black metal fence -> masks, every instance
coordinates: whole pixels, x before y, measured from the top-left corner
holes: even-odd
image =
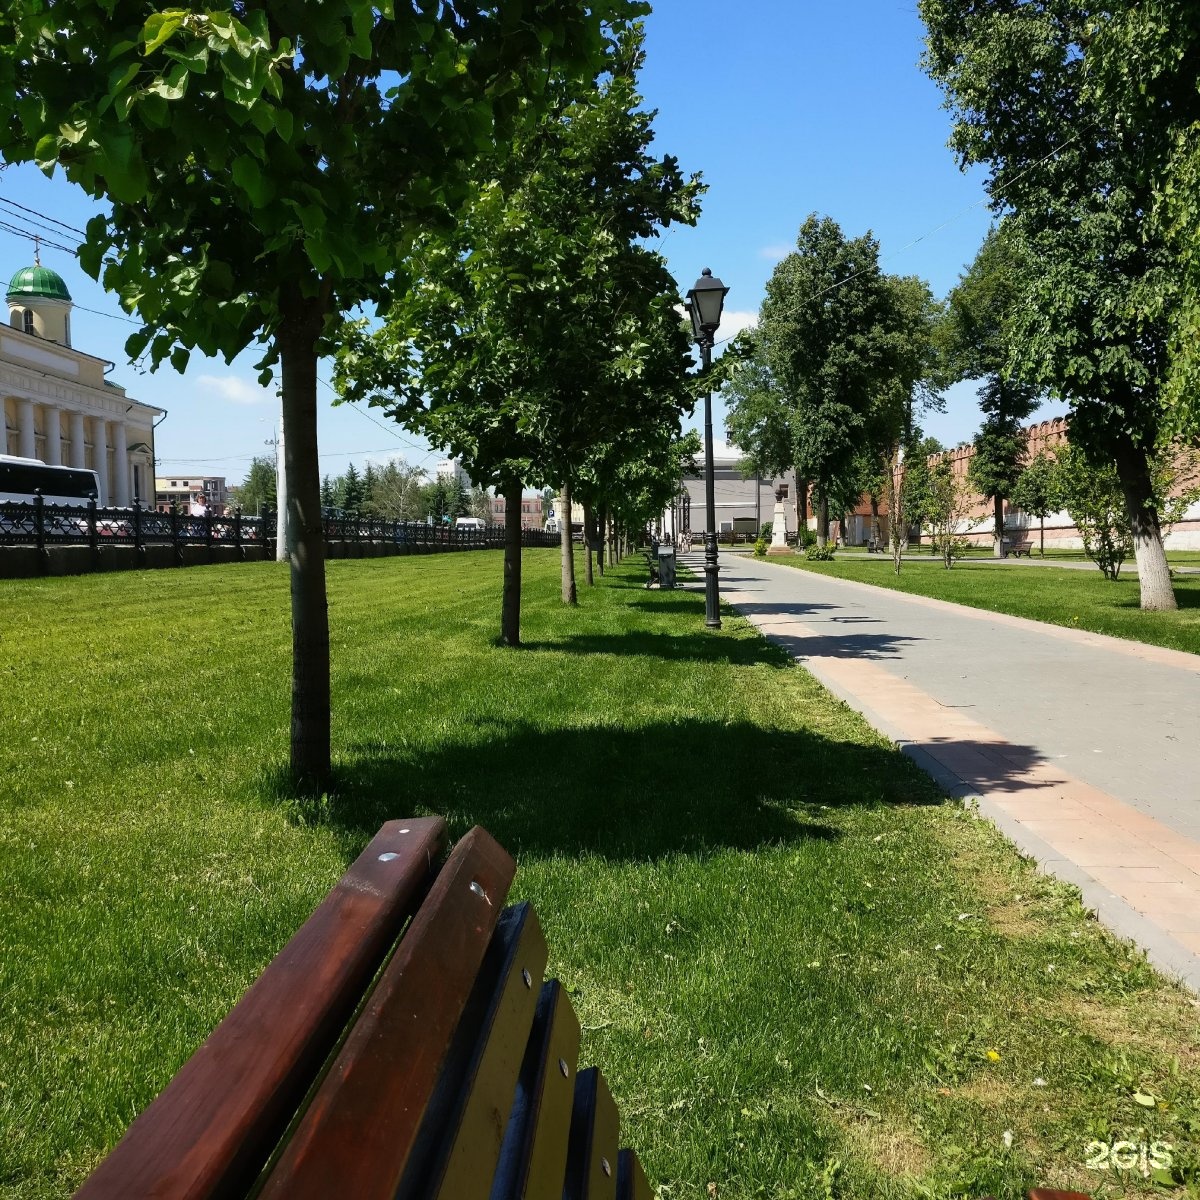
[[[130,545],[136,547],[167,544],[180,548],[186,545],[262,547],[273,558],[277,526],[275,513],[269,511],[260,517],[248,517],[235,510],[233,516],[192,516],[174,509],[166,513],[135,508],[101,508],[92,501],[80,506],[47,504],[38,495],[32,503],[0,503],[0,544],[32,546],[40,550],[53,545]],[[504,526],[498,525],[472,528],[368,518],[325,517],[324,530],[327,542],[388,542],[418,550],[445,551],[504,548]],[[523,530],[523,546],[558,546],[559,536],[539,530]]]

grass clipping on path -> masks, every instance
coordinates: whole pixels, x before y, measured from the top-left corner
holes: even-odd
[[[1200,1142],[1198,1008],[1091,921],[1072,890],[1037,876],[989,826],[946,802],[907,760],[737,618],[707,633],[698,594],[643,590],[641,562],[626,563],[567,611],[559,603],[555,552],[526,552],[525,650],[497,647],[501,557],[490,553],[329,563],[338,794],[313,807],[295,804],[273,786],[285,756],[290,646],[286,574],[273,563],[1,584],[5,736],[0,742],[0,856],[0,1198],[42,1199],[70,1192],[245,989],[385,818],[443,812],[458,835],[479,822],[520,858],[513,898],[532,898],[584,1028],[583,1059],[604,1069],[622,1111],[624,1140],[638,1148],[661,1198],[1018,1195],[1035,1182],[1115,1195],[1148,1190],[1182,1193]],[[1115,1142],[1172,1144],[1174,1178],[1085,1165]]]

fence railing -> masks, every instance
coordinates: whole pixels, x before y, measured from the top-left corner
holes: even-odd
[[[277,528],[276,513],[266,512],[262,517],[248,517],[235,510],[232,516],[192,516],[175,509],[165,513],[135,508],[101,508],[92,501],[82,505],[49,505],[38,494],[32,503],[0,503],[0,544],[34,546],[40,550],[51,545],[131,545],[136,547],[154,545],[262,546],[273,555]],[[503,548],[505,533],[502,525],[471,528],[385,520],[380,518],[327,517],[323,519],[326,542],[389,542],[417,549],[462,550]],[[559,535],[528,529],[522,532],[523,546],[558,546]]]

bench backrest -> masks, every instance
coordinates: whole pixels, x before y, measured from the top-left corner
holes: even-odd
[[[444,821],[426,818],[387,823],[316,911],[79,1190],[80,1200],[204,1200],[257,1194],[269,1200],[346,1196],[501,1200],[508,1197],[650,1198],[650,1191],[634,1153],[620,1150],[617,1110],[599,1071],[575,1072],[581,1031],[558,981],[542,982],[548,953],[536,915],[528,904],[503,908],[516,865],[483,829],[471,830],[439,868],[446,840]]]

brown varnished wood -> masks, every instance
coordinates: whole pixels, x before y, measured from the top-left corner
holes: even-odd
[[[556,979],[543,985],[516,1090],[514,1102],[489,1200],[562,1200],[577,1062],[580,1045],[580,1026],[564,989]]]
[[[458,843],[405,934],[262,1189],[261,1200],[328,1200],[339,1195],[361,1200],[393,1200],[415,1142],[515,873],[515,863],[484,830],[476,828]]]
[[[480,995],[471,999],[460,1025],[466,1067],[445,1076],[454,1094],[445,1117],[438,1117],[433,1139],[437,1144],[429,1171],[410,1172],[397,1196],[441,1200],[488,1200],[525,1050],[528,1041],[547,960],[546,943],[533,908],[527,903],[504,912],[480,980]]]
[[[78,1200],[211,1200],[244,1195],[274,1148],[412,910],[445,846],[446,828],[440,817],[387,822],[318,908],[164,1090],[132,1124],[120,1142],[76,1194]]]
[[[1090,1200],[1090,1196],[1086,1194],[1072,1191],[1039,1188],[1031,1190],[1028,1194],[1029,1200]]]
[[[653,1194],[635,1151],[627,1148],[619,1151],[617,1174],[617,1200],[653,1200]]]
[[[595,1067],[577,1074],[568,1146],[567,1163],[562,1200],[615,1200],[618,1162],[619,1119],[616,1107],[602,1074]]]

